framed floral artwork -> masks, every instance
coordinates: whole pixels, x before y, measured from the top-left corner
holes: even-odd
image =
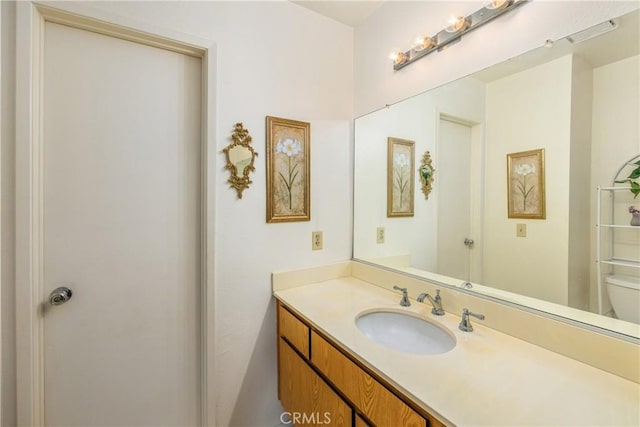
[[[266,120],[267,202],[267,223],[277,222],[310,221],[310,123],[267,116]]]
[[[530,151],[507,154],[507,185],[508,207],[508,218],[546,219],[545,200],[545,167],[544,148]]]
[[[412,141],[389,137],[388,142],[387,169],[387,217],[407,217],[414,216],[414,183],[415,179],[414,164],[415,164],[414,151],[415,143]]]

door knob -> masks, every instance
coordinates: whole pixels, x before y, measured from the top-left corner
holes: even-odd
[[[72,290],[66,287],[58,287],[51,292],[49,296],[49,303],[54,306],[63,304],[70,300],[72,296]]]
[[[473,239],[465,238],[464,243],[465,245],[470,247],[473,246],[474,242],[474,240]]]

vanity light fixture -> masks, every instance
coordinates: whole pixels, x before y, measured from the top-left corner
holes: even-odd
[[[396,71],[433,52],[443,50],[447,45],[460,40],[463,35],[531,0],[491,0],[488,4],[475,12],[467,16],[452,17],[447,27],[433,36],[423,36],[418,38],[410,50],[403,52],[396,52],[390,55],[390,59],[393,61],[393,69]]]

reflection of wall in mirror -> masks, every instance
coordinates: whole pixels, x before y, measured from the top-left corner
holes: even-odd
[[[569,55],[553,61],[490,83],[487,88],[487,147],[486,158],[485,265],[485,283],[491,286],[582,309],[593,309],[595,278],[590,272],[595,256],[593,252],[595,220],[589,214],[595,204],[595,185],[610,185],[614,173],[623,162],[638,153],[638,56],[594,70],[578,56]],[[504,218],[504,182],[501,177],[505,152],[537,148],[546,149],[546,171],[547,219],[543,221],[527,220],[528,234],[526,239],[517,238],[514,233],[515,221]],[[637,252],[637,242],[628,247]]]
[[[592,133],[591,180],[590,186],[592,190],[597,186],[608,186],[612,184],[613,175],[623,163],[640,153],[640,128],[637,121],[640,116],[640,56],[634,56],[593,70],[593,116],[599,119],[593,121]],[[640,245],[640,232],[636,230],[619,230],[615,233],[617,238],[623,239],[622,246],[616,248],[618,255],[637,260]],[[616,208],[618,216],[613,222],[620,224],[627,224],[629,220],[628,205],[640,206],[640,197],[635,199],[629,191],[615,194],[619,204]],[[597,308],[597,293],[595,265],[591,268],[591,305],[593,311]],[[596,224],[595,204],[596,191],[592,191],[591,224]],[[591,228],[591,259],[595,260],[595,228]],[[617,270],[615,274],[638,275],[640,271],[636,268],[625,271]],[[603,292],[603,300],[607,305],[604,311],[608,310],[608,300],[607,293]],[[602,240],[607,243],[607,239]]]
[[[418,268],[434,271],[437,265],[437,225],[436,218],[439,194],[437,177],[428,201],[418,192],[415,196],[415,217],[398,219],[386,217],[386,151],[387,137],[391,135],[415,141],[416,156],[430,150],[436,172],[440,168],[436,146],[438,115],[443,113],[480,123],[484,116],[484,84],[467,78],[357,119],[354,178],[356,189],[354,196],[354,255],[361,259],[373,259],[409,253],[411,257],[410,264]],[[385,226],[385,244],[376,244],[376,227]],[[418,173],[416,175],[416,186],[420,185]]]
[[[571,56],[566,56],[551,62],[487,83],[487,136],[485,194],[486,199],[484,257],[484,283],[490,286],[562,304],[568,304],[567,293],[569,195],[568,171],[570,164]],[[546,168],[546,192],[547,218],[542,220],[507,219],[506,154],[545,148]],[[515,231],[515,223],[527,223],[527,238],[517,238]]]
[[[416,140],[416,152],[432,151],[437,171],[450,166],[438,164],[438,153],[434,148],[437,110],[483,123],[486,90],[487,144],[485,155],[484,239],[479,239],[477,247],[482,250],[484,276],[481,283],[501,289],[587,310],[591,301],[596,301],[593,293],[594,277],[588,277],[594,255],[590,256],[594,218],[589,216],[596,185],[608,184],[620,164],[638,152],[638,57],[592,70],[587,62],[576,56],[568,55],[542,65],[485,84],[473,79],[460,80],[359,119],[356,126],[354,255],[363,260],[409,253],[411,266],[431,271],[437,271],[436,218],[439,197],[449,197],[438,192],[437,181],[428,203],[416,202],[416,217],[405,222],[384,221],[384,149],[386,136],[392,134]],[[546,152],[546,178],[547,220],[507,219],[506,170],[506,153],[544,148]],[[387,244],[375,244],[375,228],[386,226]],[[515,225],[521,222],[528,224],[527,238],[516,238]],[[608,74],[616,74],[612,80],[604,79]],[[590,145],[593,126],[593,153]]]
[[[236,168],[238,176],[242,176],[244,172],[245,167],[249,165],[252,159],[252,155],[249,149],[245,147],[241,146],[234,146],[229,152],[229,157],[230,161]]]

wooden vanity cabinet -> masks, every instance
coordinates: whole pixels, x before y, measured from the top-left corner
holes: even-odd
[[[410,427],[426,426],[426,420],[370,375],[362,369],[314,331],[311,332],[312,363],[331,382],[375,425],[381,427],[412,426]]]
[[[329,425],[339,427],[352,427],[352,408],[320,378],[306,362],[283,339],[279,337],[279,395],[282,405],[289,414],[283,419],[290,420],[296,425]]]
[[[360,416],[356,414],[355,419],[354,427],[369,427],[369,426]]]
[[[280,306],[279,305],[278,314],[278,328],[279,336],[284,338],[291,346],[297,350],[307,359],[309,359],[310,331],[309,327],[287,310]]]
[[[391,389],[314,330],[302,320],[293,314],[278,301],[278,384],[279,398],[286,412],[301,412],[307,414],[307,421],[315,416],[317,422],[293,423],[297,425],[321,425],[367,427],[440,427],[444,425],[422,410],[413,407],[396,391]],[[330,413],[327,417],[323,417],[325,413]]]

